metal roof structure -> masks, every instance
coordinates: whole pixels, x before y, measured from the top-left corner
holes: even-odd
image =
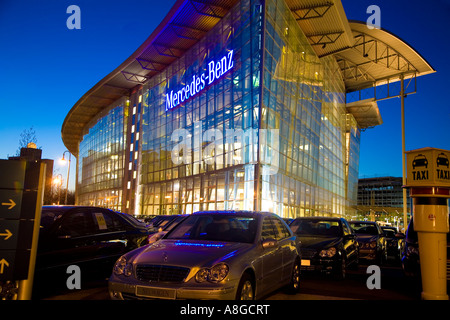
[[[435,71],[420,54],[399,38],[385,30],[369,29],[365,23],[347,21],[341,0],[285,0],[319,58],[333,55],[339,64],[347,92],[351,92],[384,84],[389,81],[399,81],[401,75],[408,78],[429,74]],[[62,126],[62,138],[65,145],[72,154],[78,156],[78,146],[83,134],[83,128],[99,113],[116,100],[124,96],[128,96],[153,76],[161,71],[181,56],[215,26],[239,0],[177,0],[167,15],[144,43],[124,62],[81,97],[68,113]],[[356,104],[347,109],[353,114],[361,127],[376,125],[378,119],[373,123],[364,124],[364,114]],[[376,102],[371,104],[373,110],[377,109]]]

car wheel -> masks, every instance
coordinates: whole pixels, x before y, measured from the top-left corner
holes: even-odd
[[[254,297],[255,289],[254,282],[251,276],[247,273],[245,273],[242,277],[239,283],[236,295],[236,300],[253,300],[256,298]]]
[[[299,292],[300,288],[300,271],[301,269],[299,260],[297,259],[294,263],[292,271],[290,283],[288,284],[287,289],[288,293],[293,294],[295,294]]]

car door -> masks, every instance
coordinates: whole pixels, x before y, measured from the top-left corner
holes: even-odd
[[[78,265],[91,258],[95,251],[95,241],[94,236],[98,230],[93,220],[91,213],[88,208],[81,208],[69,211],[64,214],[59,224],[52,233],[46,238],[45,242],[46,250],[42,253],[43,267],[46,268],[65,267],[72,264]]]
[[[292,238],[290,232],[285,225],[279,218],[275,217],[270,217],[271,220],[275,229],[275,238],[277,241],[277,245],[282,253],[282,262],[281,281],[284,282],[291,277],[292,269],[295,258],[295,238],[293,235]]]
[[[95,256],[99,259],[111,260],[115,261],[118,257],[128,250],[126,249],[134,244],[132,242],[133,239],[127,237],[127,225],[123,220],[115,215],[113,211],[99,208],[91,208],[92,215],[98,231],[94,236],[96,245],[96,249]]]
[[[282,249],[279,245],[276,239],[277,236],[273,224],[271,217],[267,216],[262,220],[261,239],[261,243],[268,242],[272,242],[273,245],[267,246],[262,248],[262,271],[261,292],[268,292],[277,287],[277,286],[281,280],[282,268]]]
[[[347,263],[349,264],[358,260],[358,244],[356,239],[356,235],[353,230],[345,219],[341,219],[341,221],[343,232],[343,247],[347,257]]]

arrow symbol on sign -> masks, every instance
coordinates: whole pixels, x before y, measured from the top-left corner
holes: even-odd
[[[11,199],[8,200],[11,202],[4,202],[3,201],[2,206],[9,206],[8,210],[9,210],[16,206],[16,203]]]
[[[6,237],[2,240],[8,240],[13,234],[9,231],[11,230],[5,229],[5,233],[0,233],[0,237]]]
[[[9,263],[3,258],[4,259],[0,260],[0,274],[3,274],[5,265],[7,267],[9,267]]]

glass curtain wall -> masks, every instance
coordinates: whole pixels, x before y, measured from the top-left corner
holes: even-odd
[[[243,0],[238,3],[210,32],[184,55],[158,75],[149,80],[143,91],[141,167],[140,172],[140,215],[191,213],[199,210],[244,209],[253,209],[255,205],[255,165],[257,161],[257,130],[259,126],[259,117],[262,50],[263,5],[261,1]]]
[[[123,98],[111,105],[109,109],[101,113],[88,127],[79,146],[78,167],[78,205],[91,205],[111,208],[120,211],[122,210],[122,198],[123,178],[125,155],[125,140],[127,117],[128,115],[126,98]]]
[[[284,217],[291,217],[321,215],[332,216],[345,214],[346,204],[346,136],[345,87],[337,64],[333,57],[319,59],[316,55],[291,12],[283,0],[267,0],[265,10],[263,88],[261,129],[278,129],[280,138],[279,149],[279,168],[277,174],[261,175],[261,207]]]

